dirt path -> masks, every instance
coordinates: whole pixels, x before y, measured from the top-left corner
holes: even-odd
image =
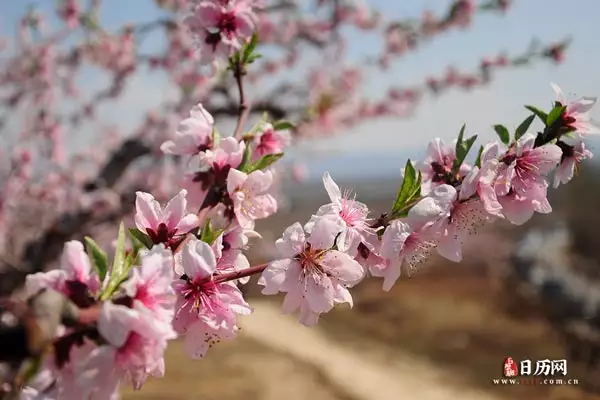
[[[447,372],[409,356],[395,357],[392,364],[377,361],[370,356],[371,349],[350,349],[342,347],[323,335],[315,328],[307,328],[301,325],[291,317],[283,315],[278,309],[268,303],[253,301],[252,306],[256,309],[252,316],[241,321],[242,335],[312,366],[325,376],[331,385],[346,393],[350,397],[357,400],[397,400],[402,398],[418,400],[447,400],[451,399],[472,400],[500,400],[497,396],[469,387],[462,387],[451,382],[453,377]]]

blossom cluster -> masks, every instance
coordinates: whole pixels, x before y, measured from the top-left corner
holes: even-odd
[[[285,122],[271,123],[262,120],[242,138],[218,137],[213,118],[199,103],[180,124],[175,140],[164,142],[162,151],[187,158],[191,185],[197,190],[195,212],[190,212],[188,190],[183,189],[163,207],[150,193],[137,192],[135,227],[130,229],[131,248],[125,248],[125,232],[122,226],[113,265],[109,269],[106,255],[91,238],[86,238],[87,253],[81,241],[66,242],[60,269],[28,276],[26,288],[31,295],[48,288],[61,292],[80,308],[101,307],[95,328],[61,327],[53,356],[46,361],[47,378],[52,377],[52,391],[60,398],[108,398],[118,391],[118,383],[127,378],[138,389],[148,377],[164,375],[164,352],[170,339],[184,337],[184,348],[191,358],[202,358],[211,346],[224,339],[233,339],[239,329],[237,315],[250,315],[252,310],[239,289],[254,274],[261,274],[258,281],[264,295],[284,293],[283,312],[298,312],[300,323],[311,326],[339,303],[353,304],[350,289],[368,276],[383,277],[383,289],[389,291],[404,271],[410,272],[433,251],[453,262],[462,260],[461,243],[478,227],[501,217],[515,224],[523,224],[535,213],[551,213],[546,189],[569,182],[582,161],[593,156],[585,146],[585,136],[599,131],[590,121],[589,112],[596,100],[590,97],[568,102],[555,84],[558,97],[550,114],[528,105],[533,114],[518,127],[511,141],[507,127],[495,125],[501,141],[483,145],[474,164],[465,162],[477,136],[464,139],[464,126],[458,139],[450,146],[437,139],[429,144],[427,155],[421,163],[407,163],[401,188],[390,213],[373,219],[367,205],[357,201],[355,195],[340,188],[327,172],[322,178],[330,202],[320,207],[304,225],[297,222],[286,229],[275,244],[282,258],[253,268],[244,254],[250,238],[261,236],[254,231],[255,221],[274,214],[278,203],[269,192],[275,171],[272,166],[286,147],[289,133]],[[529,126],[537,115],[546,126],[540,134],[529,133]],[[38,393],[31,385],[23,393]]]
[[[569,182],[582,161],[593,156],[584,144],[586,136],[600,131],[591,123],[589,112],[597,100],[590,97],[568,102],[556,84],[557,100],[548,113],[529,105],[530,116],[511,133],[504,125],[493,126],[501,141],[481,145],[475,162],[467,161],[478,136],[465,137],[466,126],[450,146],[437,139],[430,143],[426,158],[420,163],[407,162],[398,194],[389,213],[376,216],[351,192],[341,189],[327,172],[323,176],[323,185],[330,199],[303,224],[297,222],[288,227],[274,244],[282,257],[265,264],[252,266],[244,253],[251,238],[260,238],[255,223],[276,213],[279,206],[272,191],[278,172],[274,167],[289,145],[294,124],[265,116],[248,131],[243,130],[248,108],[244,101],[243,80],[247,66],[256,56],[252,3],[246,0],[205,0],[197,4],[188,25],[203,42],[202,58],[228,57],[240,90],[240,113],[234,134],[221,137],[213,117],[200,102],[178,125],[174,136],[159,147],[167,155],[185,159],[184,187],[164,205],[151,193],[136,191],[134,227],[120,225],[115,250],[111,257],[90,237],[65,243],[59,269],[27,276],[25,291],[31,296],[50,290],[60,293],[80,310],[94,310],[94,318],[76,324],[64,322],[53,337],[52,349],[34,380],[28,381],[20,396],[25,399],[116,399],[121,381],[129,381],[138,390],[150,376],[159,377],[165,374],[164,353],[170,341],[181,336],[186,353],[193,359],[204,357],[213,344],[235,338],[239,330],[238,316],[253,313],[240,288],[255,274],[264,295],[284,294],[282,309],[286,313],[298,312],[300,323],[311,326],[339,303],[354,304],[350,290],[368,276],[383,278],[383,290],[389,291],[404,272],[409,273],[433,251],[455,263],[462,260],[461,244],[480,226],[500,218],[523,225],[535,213],[551,213],[546,190]],[[468,19],[472,12],[469,1],[462,1],[457,13]],[[533,134],[530,126],[537,117],[543,124],[542,131]],[[355,76],[346,76],[339,85],[356,80]],[[66,10],[65,19],[76,11]]]

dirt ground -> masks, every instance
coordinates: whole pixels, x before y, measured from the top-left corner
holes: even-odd
[[[580,386],[493,386],[492,379],[501,377],[505,357],[540,359],[556,359],[565,357],[565,350],[559,338],[543,319],[534,315],[513,316],[504,309],[495,271],[510,246],[497,237],[484,234],[470,246],[471,263],[465,265],[443,262],[436,258],[415,275],[400,281],[390,293],[382,292],[380,280],[371,279],[354,289],[355,309],[340,307],[324,317],[317,328],[304,328],[291,317],[279,313],[280,297],[258,297],[256,287],[249,291],[250,302],[255,308],[255,315],[243,318],[240,339],[215,346],[204,360],[195,362],[187,359],[179,343],[171,346],[167,355],[166,378],[148,381],[141,392],[125,391],[125,399],[240,399],[382,400],[402,398],[420,400],[464,399],[469,400],[518,399],[585,400],[600,399],[586,387],[586,382],[599,376],[571,363],[569,376],[580,378]]]

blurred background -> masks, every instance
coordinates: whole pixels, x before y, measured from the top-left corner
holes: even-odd
[[[214,346],[203,361],[189,361],[177,342],[168,349],[165,378],[149,380],[139,393],[124,387],[124,399],[384,399],[600,399],[598,358],[600,354],[600,244],[597,233],[600,222],[600,166],[591,159],[572,183],[551,192],[552,215],[537,215],[522,228],[500,221],[483,228],[465,244],[464,261],[456,265],[434,254],[412,277],[405,277],[388,293],[382,292],[380,279],[368,279],[353,290],[354,309],[340,307],[324,317],[317,327],[310,330],[278,312],[282,298],[261,296],[253,280],[245,290],[257,314],[242,319],[239,339]],[[522,105],[531,104],[548,110],[555,98],[549,82],[561,85],[568,98],[600,95],[600,54],[596,41],[600,3],[594,0],[571,2],[544,0],[473,2],[483,7],[462,24],[450,10],[466,2],[446,0],[401,1],[368,0],[368,17],[384,16],[384,31],[398,21],[420,24],[426,11],[459,29],[441,28],[437,35],[419,34],[398,52],[381,33],[366,34],[351,23],[343,27],[345,64],[364,69],[362,83],[345,90],[384,111],[374,114],[361,110],[362,119],[343,119],[327,127],[301,113],[285,112],[283,116],[300,123],[295,143],[284,159],[295,180],[283,178],[280,189],[283,211],[257,225],[264,240],[254,240],[248,254],[253,265],[273,258],[273,243],[290,223],[306,221],[327,198],[320,179],[327,170],[340,186],[352,189],[377,215],[390,209],[401,181],[400,171],[407,159],[422,160],[428,142],[437,136],[450,143],[465,122],[469,134],[479,133],[480,142],[495,139],[493,123],[515,128],[528,114]],[[124,203],[132,187],[161,186],[165,199],[177,185],[170,164],[136,160],[131,167],[136,173],[120,173],[116,184],[99,187],[94,177],[122,148],[126,156],[137,150],[120,146],[128,140],[143,138],[152,153],[173,131],[180,116],[199,100],[207,101],[221,132],[231,131],[236,123],[222,104],[209,102],[220,86],[200,78],[208,72],[194,72],[192,89],[182,84],[185,71],[143,63],[132,74],[98,61],[73,77],[81,97],[40,99],[8,105],[17,80],[23,88],[34,78],[9,75],[25,46],[13,38],[23,35],[23,15],[31,3],[47,26],[61,26],[54,1],[0,1],[0,36],[5,38],[1,93],[6,106],[0,113],[2,162],[12,166],[15,152],[44,147],[50,135],[37,142],[22,138],[22,132],[40,130],[36,122],[54,101],[52,112],[60,115],[62,157],[54,156],[51,150],[59,146],[53,137],[49,153],[42,155],[18,193],[20,208],[9,201],[8,188],[0,197],[1,240],[6,259],[27,261],[30,268],[51,268],[55,260],[48,248],[60,248],[65,240],[91,234],[110,237],[116,218],[129,218],[131,209],[120,209],[113,220],[68,211],[85,195],[96,209],[102,197],[103,215],[112,210],[103,190]],[[338,74],[345,66],[323,64],[320,48],[278,68],[274,83],[258,76],[250,91],[260,106],[266,104],[260,95],[276,96],[279,83],[290,81],[305,92],[298,102],[304,109],[315,105],[308,73]],[[105,0],[93,6],[105,32],[118,32],[125,23],[142,24],[184,14],[179,1]],[[501,378],[505,359],[568,359],[568,377],[579,379],[579,385],[493,385],[493,378]],[[58,163],[70,178],[81,172],[81,177],[59,181],[77,188],[62,197],[39,197],[39,188],[48,188],[46,162]],[[160,31],[145,33],[136,48],[138,56],[171,45],[172,37]],[[310,2],[292,2],[306,21],[318,21],[324,13]],[[4,266],[3,291],[12,291],[23,274]],[[292,43],[272,41],[264,53],[274,58],[292,48]],[[69,48],[89,34],[86,29],[66,39],[57,49]],[[95,152],[105,154],[80,168],[74,157]],[[494,65],[504,56],[510,61],[490,74],[486,63]],[[23,235],[14,234],[21,225],[38,227]],[[119,94],[94,97],[108,86]],[[342,2],[352,10],[362,10],[363,3]],[[396,35],[407,42],[410,29],[402,28]],[[587,145],[595,153],[600,141],[591,138]],[[127,77],[127,84],[115,84],[119,76]],[[4,174],[0,183],[7,184],[11,174]],[[28,33],[35,44],[37,28]],[[600,108],[592,114],[598,120]]]

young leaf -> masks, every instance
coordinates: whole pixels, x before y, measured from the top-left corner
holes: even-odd
[[[262,170],[266,168],[281,158],[285,153],[276,153],[274,154],[270,154],[263,156],[263,157],[247,167],[246,171],[248,174],[254,171],[258,170]]]
[[[247,172],[247,169],[251,167],[251,161],[250,163],[252,151],[251,145],[247,144],[246,143],[246,147],[244,151],[242,161],[238,168],[240,171]]]
[[[477,139],[477,135],[475,135],[470,138],[462,142],[460,146],[457,145],[456,158],[453,165],[452,172],[454,174],[458,173],[459,170],[467,156],[471,148]]]
[[[273,123],[273,127],[275,131],[287,130],[292,129],[295,127],[291,122],[283,120],[279,121],[277,121]]]
[[[84,239],[86,243],[86,251],[90,258],[92,266],[99,278],[100,282],[103,282],[107,272],[108,268],[108,262],[106,253],[103,251],[91,237],[86,236]]]
[[[208,220],[202,229],[200,236],[200,240],[210,245],[212,245],[215,241],[224,231],[224,229],[216,230],[215,231],[210,220]]]
[[[125,255],[125,239],[126,239],[124,223],[121,221],[119,228],[117,242],[113,264],[111,272],[114,274],[123,275],[123,270]]]
[[[503,125],[498,124],[493,126],[494,129],[498,135],[500,139],[504,144],[508,145],[510,141],[510,135],[508,129]]]
[[[402,184],[392,208],[392,214],[395,214],[401,211],[406,205],[414,197],[416,192],[420,192],[420,180],[421,174],[419,170],[419,178],[417,177],[417,173],[409,158],[405,167],[404,174],[404,178]]]
[[[476,167],[481,168],[481,159],[482,153],[484,149],[484,146],[482,145],[479,150],[478,155],[475,162],[475,166],[478,166]]]
[[[515,132],[515,137],[514,135],[515,140],[517,140],[523,136],[527,131],[535,118],[535,114],[532,114],[532,115],[525,119],[517,128]]]
[[[413,189],[410,193],[404,206],[393,214],[396,217],[402,217],[402,218],[407,216],[409,211],[412,207],[412,203],[420,197],[421,193],[422,174],[419,169],[416,183],[413,185]]]
[[[465,125],[464,123],[459,133],[458,139],[456,144],[455,149],[456,154],[458,154],[459,150],[459,148],[462,144],[463,142],[463,138],[466,127],[466,123]]]
[[[243,53],[242,61],[246,63],[250,61],[249,59],[253,52],[255,50],[258,43],[258,37],[257,32],[254,32],[249,43],[245,46]]]
[[[124,223],[120,222],[116,248],[112,267],[110,273],[110,277],[105,290],[101,297],[102,300],[109,299],[118,289],[122,281],[127,278],[128,269],[126,264],[125,237],[126,239]]]
[[[140,231],[136,228],[129,228],[129,232],[131,237],[148,249],[152,248],[154,244],[151,239],[148,235]]]
[[[560,104],[556,106],[555,106],[549,114],[546,120],[546,126],[549,127],[553,125],[562,115],[565,110],[566,110],[566,106],[561,106]]]
[[[541,119],[544,124],[546,123],[548,116],[546,113],[535,107],[530,105],[526,105],[525,108],[534,113],[537,117]]]

